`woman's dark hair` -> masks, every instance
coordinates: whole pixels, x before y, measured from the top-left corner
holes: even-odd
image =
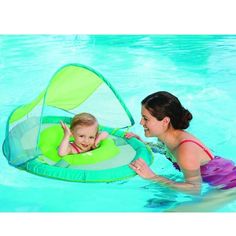
[[[158,120],[160,121],[161,120],[165,117],[169,117],[171,125],[176,129],[185,129],[189,127],[189,124],[192,118],[193,118],[191,113],[181,105],[179,99],[170,93],[165,91],[161,91],[151,94],[144,99],[143,98],[142,104],[151,114],[153,116]]]

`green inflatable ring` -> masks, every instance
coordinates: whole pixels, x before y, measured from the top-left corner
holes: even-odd
[[[44,156],[50,159],[51,161],[58,162],[62,160],[66,162],[70,165],[72,166],[76,166],[86,164],[94,164],[98,162],[104,161],[113,157],[117,155],[120,151],[120,149],[115,145],[114,141],[110,138],[108,138],[104,140],[100,143],[99,147],[91,151],[79,154],[67,155],[63,157],[59,157],[57,149],[63,137],[63,131],[60,125],[54,125],[48,128],[47,128],[41,132],[40,137],[39,148],[40,148],[43,155]],[[73,141],[73,139],[70,140]],[[43,158],[40,159],[43,160]]]
[[[128,139],[124,138],[125,134],[123,130],[100,126],[100,131],[107,131],[111,136],[102,142],[101,141],[101,146],[94,150],[83,154],[68,155],[62,158],[57,155],[57,150],[63,134],[62,130],[58,124],[60,119],[69,124],[71,120],[65,117],[58,117],[56,120],[55,117],[46,117],[43,121],[42,132],[41,130],[39,145],[40,148],[38,156],[19,166],[19,168],[40,176],[62,180],[76,182],[110,182],[122,180],[135,176],[137,174],[129,167],[129,163],[140,157],[150,166],[153,161],[153,156],[151,150],[143,143],[135,138]],[[91,152],[93,157],[91,159]]]

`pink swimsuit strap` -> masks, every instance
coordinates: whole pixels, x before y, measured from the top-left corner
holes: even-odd
[[[184,139],[186,140],[181,141],[178,146],[178,147],[184,143],[189,142],[195,143],[197,145],[203,149],[204,152],[205,150],[205,153],[209,156],[211,160],[214,159],[214,156],[202,145],[198,142],[194,140],[188,139]]]
[[[70,145],[76,150],[78,154],[82,152],[81,151],[78,146],[74,143],[71,142]]]

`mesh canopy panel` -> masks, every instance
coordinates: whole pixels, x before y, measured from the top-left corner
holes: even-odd
[[[48,116],[55,117],[72,117],[76,114],[82,112],[88,112],[96,116],[100,124],[112,127],[123,128],[134,124],[133,118],[122,100],[111,85],[102,75],[90,68],[79,64],[70,64],[61,68],[55,73],[46,89],[40,93],[36,99],[29,103],[20,107],[13,111],[8,120],[6,130],[6,136],[3,147],[4,154],[11,165],[18,166],[38,156],[40,152],[38,145],[40,132],[42,128],[42,119]]]
[[[9,119],[7,124],[6,137],[3,146],[3,152],[6,157],[11,165],[17,166],[37,156],[39,152],[37,144],[38,144],[38,137],[40,130],[42,110],[43,106],[42,105],[43,100],[40,101],[31,111],[26,114],[28,115],[21,116],[23,115],[17,112],[22,109],[22,107],[16,110],[12,114]],[[19,120],[13,120],[17,117]],[[12,116],[14,119],[11,119]],[[16,116],[14,117],[14,113]]]

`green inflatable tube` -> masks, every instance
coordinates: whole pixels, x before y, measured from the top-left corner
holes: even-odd
[[[77,182],[110,182],[127,179],[136,175],[136,173],[129,167],[129,163],[137,158],[142,157],[149,166],[153,162],[153,157],[150,149],[143,143],[135,138],[127,139],[124,137],[125,133],[123,130],[119,130],[107,127],[100,127],[100,131],[105,131],[109,133],[110,137],[103,141],[97,149],[81,154],[68,155],[62,158],[57,153],[57,149],[63,136],[63,132],[60,126],[57,124],[44,129],[41,133],[39,145],[41,154],[35,159],[29,161],[20,167],[20,168],[37,175],[61,180]],[[124,160],[127,159],[127,164],[119,164],[120,160]],[[108,163],[114,167],[108,168],[104,168]],[[90,165],[94,168],[89,169]],[[97,165],[99,168],[95,169]],[[117,164],[113,165],[116,161]]]
[[[108,138],[104,140],[100,143],[99,147],[91,151],[79,154],[67,155],[63,157],[59,157],[57,149],[63,137],[63,131],[60,125],[54,125],[42,131],[40,137],[39,147],[41,150],[42,154],[53,161],[57,162],[63,160],[69,164],[71,165],[94,164],[111,158],[118,154],[120,151],[118,147],[117,147],[112,139]],[[73,141],[73,139],[70,140]],[[43,158],[40,159],[43,160]]]

